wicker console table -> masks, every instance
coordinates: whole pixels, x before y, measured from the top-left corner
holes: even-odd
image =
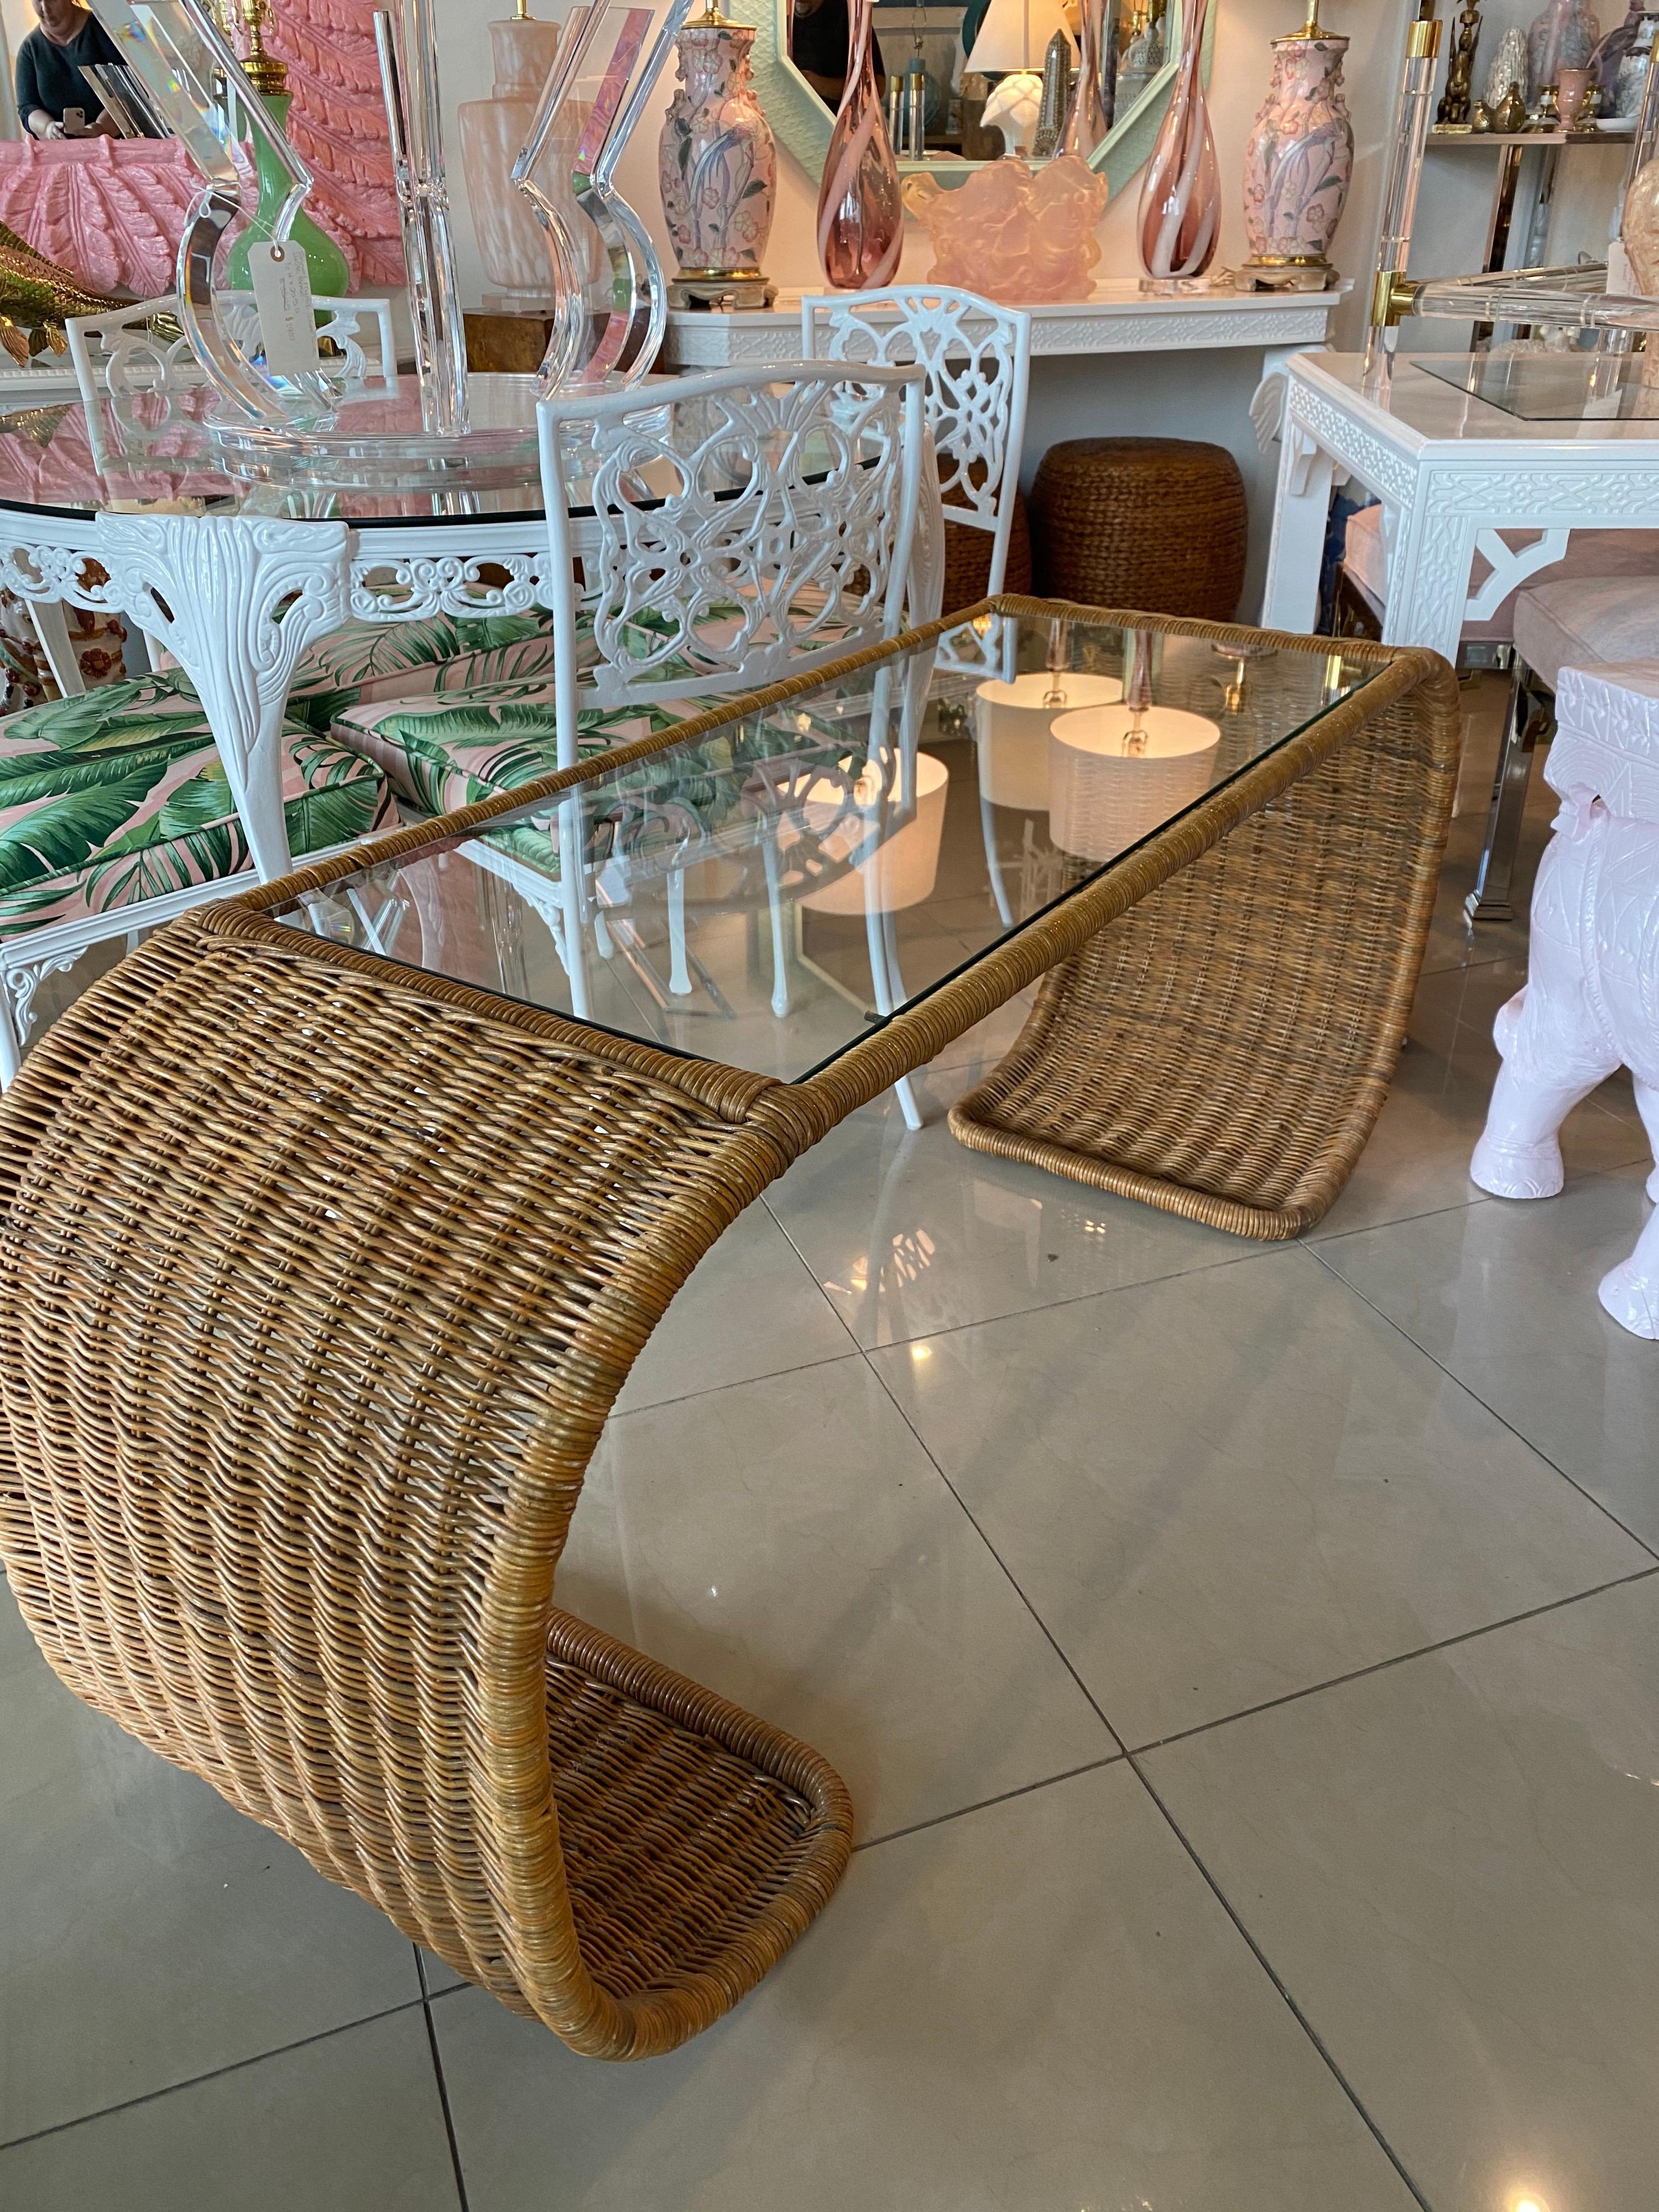
[[[1040,975],[1049,975],[1020,1044],[956,1119],[960,1134],[1255,1233],[1291,1234],[1334,1194],[1381,1103],[1423,946],[1456,767],[1455,684],[1434,658],[1006,601],[981,611],[1010,674],[1058,662],[1064,683],[1127,665],[1132,684],[1217,726],[1208,785],[1114,861],[1083,860],[1053,842],[1065,818],[995,801],[1036,754],[933,666],[933,631],[742,702],[173,923],[114,969],[43,1036],[0,1109],[0,1548],[19,1601],[52,1667],[83,1698],[278,1832],[465,1976],[594,2057],[648,2057],[702,2029],[752,1987],[826,1901],[852,1845],[848,1794],[815,1752],[555,1609],[554,1573],[591,1454],[629,1367],[691,1268],[742,1209],[829,1129]]]

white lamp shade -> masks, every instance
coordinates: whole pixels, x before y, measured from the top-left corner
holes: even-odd
[[[1056,716],[1049,743],[1050,835],[1062,851],[1099,863],[1113,859],[1203,795],[1212,783],[1220,732],[1215,721],[1182,710],[1151,705],[1137,709],[1117,704]],[[1144,750],[1125,750],[1131,732],[1144,741]]]
[[[933,894],[939,856],[949,777],[947,766],[932,755],[918,752],[915,760],[915,811],[865,860],[828,884],[801,896],[798,903],[810,910],[845,916],[897,911],[922,902]],[[827,809],[826,821],[844,811],[846,796],[842,787],[827,781],[809,788],[802,809],[810,826],[817,810]],[[851,831],[832,833],[848,852],[860,848],[875,827],[879,805],[879,786],[872,773],[877,787],[866,809],[858,791],[861,815],[854,818]]]
[[[1046,813],[1049,801],[1048,742],[1051,725],[1058,714],[1121,701],[1124,688],[1116,678],[1066,671],[1030,672],[1007,682],[990,680],[977,686],[974,708],[980,795],[992,804],[1031,814]],[[1060,693],[1058,703],[1046,704],[1052,691]]]
[[[1048,43],[1055,30],[1060,31],[1073,43],[1060,0],[992,0],[964,67],[969,71],[993,74],[1042,70]]]

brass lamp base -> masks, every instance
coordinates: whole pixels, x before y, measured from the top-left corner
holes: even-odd
[[[756,267],[731,270],[683,269],[667,287],[669,305],[675,309],[731,312],[769,307],[776,298],[776,286]]]
[[[1242,264],[1238,274],[1254,289],[1268,291],[1297,291],[1321,292],[1333,289],[1340,282],[1338,273],[1323,256],[1263,255],[1252,257]]]

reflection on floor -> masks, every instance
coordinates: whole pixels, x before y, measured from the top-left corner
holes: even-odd
[[[1464,1173],[1492,1074],[1491,1017],[1523,972],[1525,928],[1462,930],[1493,737],[1488,684],[1411,1043],[1379,1131],[1340,1206],[1303,1245],[1267,1250],[957,1147],[938,1116],[1012,1032],[1006,1014],[927,1074],[930,1126],[911,1137],[889,1101],[856,1115],[746,1215],[700,1269],[635,1373],[575,1521],[563,1602],[820,1745],[853,1786],[862,1844],[831,1908],[753,1999],[682,2053],[635,2067],[596,2066],[418,1957],[373,1912],[69,1698],[5,1606],[0,1641],[0,2203],[11,2212],[119,2203],[137,2212],[1651,2212],[1659,2148],[1659,1355],[1600,1313],[1594,1284],[1644,1218],[1645,1147],[1626,1085],[1608,1084],[1569,1121],[1565,1194],[1530,1207],[1483,1198]],[[1527,826],[1528,876],[1550,817],[1541,788]]]

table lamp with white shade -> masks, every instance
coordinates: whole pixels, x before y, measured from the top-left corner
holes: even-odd
[[[1183,709],[1127,702],[1083,709],[1055,717],[1049,741],[1050,836],[1060,850],[1097,863],[1116,857],[1201,797],[1212,784],[1220,732],[1217,722]]]
[[[1049,40],[1057,31],[1071,40],[1060,0],[992,0],[964,66],[967,71],[1002,76],[988,98],[981,118],[982,127],[1000,129],[1009,153],[1029,155],[1039,121],[1042,89],[1042,70]]]

